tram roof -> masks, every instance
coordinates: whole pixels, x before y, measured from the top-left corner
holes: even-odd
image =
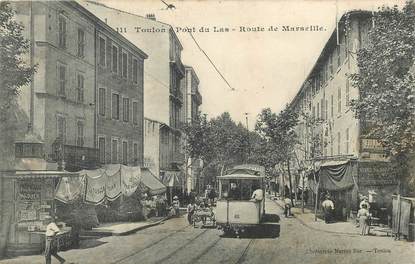
[[[230,179],[245,179],[258,180],[264,178],[264,176],[255,175],[247,174],[226,174],[228,175],[217,176],[217,179],[223,180]]]

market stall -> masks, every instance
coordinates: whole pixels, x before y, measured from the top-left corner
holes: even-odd
[[[1,216],[2,228],[7,229],[3,234],[7,234],[6,247],[6,254],[10,256],[40,253],[44,246],[44,235],[46,227],[46,222],[44,221],[47,216],[55,216],[55,187],[58,180],[63,177],[78,177],[78,173],[72,173],[60,171],[42,171],[38,170],[34,171],[25,170],[23,171],[17,171],[1,172],[0,176],[2,181],[1,200],[2,207]],[[69,246],[71,242],[70,235],[70,228],[67,228],[64,223],[59,223],[62,231],[58,239],[61,246],[64,247]]]

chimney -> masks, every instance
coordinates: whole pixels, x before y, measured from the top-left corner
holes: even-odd
[[[156,21],[156,18],[154,13],[149,13],[151,14],[146,14],[146,18],[149,19]]]

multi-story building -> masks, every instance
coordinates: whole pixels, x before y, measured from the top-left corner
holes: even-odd
[[[170,173],[176,174],[181,171],[181,167],[184,161],[184,154],[180,151],[181,133],[180,128],[181,124],[184,120],[180,120],[180,113],[183,103],[183,95],[180,89],[180,82],[185,73],[184,67],[181,61],[181,52],[183,48],[178,38],[173,29],[170,25],[157,21],[153,15],[148,15],[144,17],[108,7],[102,4],[89,1],[84,2],[80,2],[85,8],[97,15],[110,26],[115,29],[129,40],[148,54],[149,58],[146,62],[146,68],[144,74],[144,117],[150,120],[156,121],[163,125],[159,127],[159,159],[158,163],[161,177]],[[155,148],[151,147],[144,147],[144,159],[149,160],[151,154],[154,160],[154,155],[145,151]],[[152,140],[143,140],[148,143]]]
[[[160,159],[160,127],[165,124],[146,118],[144,120],[144,162],[143,166],[151,170],[155,176],[160,177],[160,163],[159,165]]]
[[[202,97],[199,91],[199,85],[200,81],[193,67],[189,66],[185,66],[185,77],[181,83],[181,89],[184,96],[184,107],[182,108],[181,115],[182,115],[181,119],[188,123],[193,122],[196,116],[198,115],[200,106],[202,103]],[[186,172],[185,170],[186,188],[187,192],[190,192],[192,190],[196,190],[199,185],[200,164],[201,160],[196,160],[191,157],[185,157],[186,163],[185,161]],[[185,137],[182,139],[185,141]]]
[[[96,93],[97,129],[97,147],[99,150],[99,157],[100,163],[117,163],[135,166],[143,164],[144,137],[143,130],[144,81],[143,77],[144,61],[148,56],[124,37],[111,28],[102,21],[98,21],[96,25],[96,41],[97,45],[96,54],[96,74],[97,78]]]
[[[356,58],[358,49],[367,44],[368,31],[372,25],[371,13],[363,11],[351,11],[344,15],[340,20],[337,27],[325,45],[317,61],[290,105],[294,110],[300,114],[300,120],[297,130],[300,143],[295,152],[298,160],[292,163],[317,168],[319,172],[320,183],[318,188],[322,191],[331,192],[335,199],[343,204],[339,209],[339,214],[347,215],[356,209],[359,195],[363,194],[378,193],[378,202],[384,206],[389,205],[391,194],[395,191],[396,181],[383,154],[383,150],[376,139],[368,137],[366,132],[367,124],[364,120],[356,119],[354,113],[350,108],[351,100],[359,97],[359,90],[351,85],[348,75],[358,71]],[[310,187],[314,188],[318,185],[311,178]],[[334,169],[339,171],[338,176],[333,173]]]
[[[18,1],[12,3],[16,11],[16,19],[24,25],[24,36],[31,41],[30,54],[28,59],[31,65],[37,65],[37,71],[28,87],[22,87],[19,99],[19,105],[27,117],[27,121],[32,133],[36,135],[43,144],[43,152],[49,161],[57,161],[57,151],[64,152],[59,154],[66,164],[66,169],[75,170],[82,168],[94,167],[96,163],[97,153],[94,147],[94,90],[96,78],[95,74],[94,39],[95,30],[94,21],[89,18],[89,14],[81,11],[81,7],[74,2],[40,1]],[[16,148],[16,156],[26,155],[24,150],[17,143]]]

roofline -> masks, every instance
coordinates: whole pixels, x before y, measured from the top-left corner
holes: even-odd
[[[102,3],[97,2],[92,0],[84,0],[85,2],[93,4],[104,7],[110,9],[127,14],[145,19],[161,24],[166,26],[169,27],[170,30],[168,31],[171,31],[178,42],[178,43],[180,47],[182,51],[183,49],[183,47],[172,26],[171,25],[161,21],[149,19],[148,18],[138,14],[132,13],[118,9],[111,7],[108,6]]]
[[[200,83],[199,77],[198,76],[196,72],[192,66],[184,65],[185,69],[190,69],[192,73],[196,79],[198,84]]]
[[[333,31],[322,50],[318,58],[311,69],[309,73],[302,84],[301,85],[299,90],[295,96],[291,101],[289,104],[289,108],[293,108],[295,104],[303,90],[304,90],[308,80],[310,79],[315,70],[316,70],[328,51],[333,42],[336,38],[337,34],[337,26]],[[372,12],[367,10],[352,10],[343,14],[340,19],[338,23],[341,24],[345,22],[346,16],[368,16],[372,14]]]
[[[149,118],[145,117],[144,118],[144,119],[149,121],[159,123],[159,124],[168,126],[166,123]]]
[[[74,0],[75,1],[61,1],[65,4],[71,6],[71,7],[76,9],[79,11],[94,22],[96,23],[95,27],[99,27],[105,30],[109,33],[114,37],[120,40],[126,44],[131,50],[139,54],[142,58],[142,59],[146,59],[149,57],[146,53],[136,46],[126,38],[109,26],[91,12]]]

